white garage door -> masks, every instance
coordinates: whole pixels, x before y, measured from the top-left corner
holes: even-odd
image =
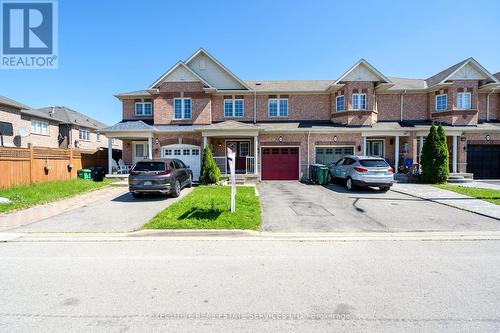
[[[200,147],[198,146],[186,144],[172,144],[174,145],[162,146],[162,158],[175,158],[180,160],[184,162],[188,166],[189,166],[193,173],[193,181],[198,181],[199,180],[201,164],[200,161]]]

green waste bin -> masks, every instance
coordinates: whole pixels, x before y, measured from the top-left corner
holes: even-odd
[[[77,175],[79,179],[80,178],[87,180],[90,180],[91,178],[91,170],[89,169],[81,169],[77,171]]]
[[[311,164],[310,167],[310,178],[311,182],[317,184],[324,185],[328,183],[329,170],[328,167],[322,164]]]

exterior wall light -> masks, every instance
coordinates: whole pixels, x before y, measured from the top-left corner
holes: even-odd
[[[338,140],[337,136],[334,136],[333,138],[333,142],[335,142],[335,144]]]
[[[283,138],[284,137],[280,136],[279,135],[278,140],[281,144],[283,142]]]
[[[491,137],[488,133],[485,137],[486,141],[490,141],[491,139]]]

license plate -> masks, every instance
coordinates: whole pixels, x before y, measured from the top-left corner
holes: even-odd
[[[152,185],[152,181],[144,181],[143,185],[148,186]]]
[[[385,173],[384,171],[376,171],[377,176],[378,175],[381,175]]]

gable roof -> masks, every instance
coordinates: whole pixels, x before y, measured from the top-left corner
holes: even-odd
[[[252,124],[245,123],[233,120],[229,120],[218,123],[216,123],[209,125],[206,126],[202,129],[207,130],[253,130],[258,129],[258,127]]]
[[[107,125],[83,114],[71,109],[64,106],[56,106],[52,107],[48,107],[36,109],[33,109],[22,111],[22,113],[46,119],[51,119],[57,122],[65,124],[70,124],[93,129],[100,129],[108,126]]]
[[[492,75],[498,80],[500,80],[500,72],[498,72]]]
[[[368,70],[378,77],[380,81],[388,83],[392,82],[389,79],[364,59],[361,59],[356,63],[338,79],[335,83],[336,84],[340,83],[354,71],[361,66],[365,66]]]
[[[154,129],[154,127],[145,123],[145,122],[139,120],[137,121],[123,121],[113,125],[109,127],[102,128],[99,132],[110,132],[131,131],[150,131]]]
[[[464,67],[469,64],[471,64],[475,67],[484,75],[490,79],[488,80],[495,82],[499,81],[473,58],[471,57],[464,60],[450,67],[427,79],[426,78],[427,87],[431,87],[435,85],[444,83],[456,73]]]
[[[146,90],[139,90],[137,91],[127,92],[115,94],[114,96],[118,98],[135,97],[151,97],[151,94]]]
[[[239,78],[214,57],[204,49],[200,48],[184,62],[188,65],[189,65],[201,54],[205,55],[232,78],[240,84],[246,89],[250,89],[249,88],[244,81]]]
[[[183,69],[188,71],[188,73],[198,80],[202,82],[206,87],[211,87],[209,83],[208,83],[188,66],[183,62],[179,61],[173,66],[158,79],[149,87],[149,89],[153,89],[157,88],[160,83],[164,81],[167,77],[174,73],[178,68],[183,68]]]
[[[24,104],[18,102],[9,98],[4,96],[0,96],[0,104],[6,105],[9,106],[20,109],[31,109],[31,107]]]

